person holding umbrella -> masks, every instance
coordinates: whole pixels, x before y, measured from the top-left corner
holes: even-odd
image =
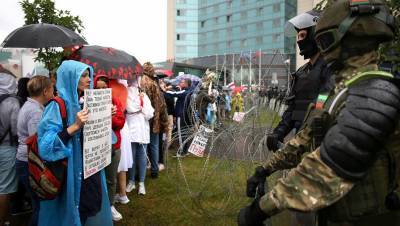
[[[117,182],[117,175],[118,165],[120,161],[121,155],[120,147],[121,145],[121,136],[120,131],[123,127],[125,123],[125,116],[122,110],[122,104],[117,98],[113,97],[112,100],[113,107],[112,108],[112,129],[116,139],[115,142],[113,141],[111,164],[106,167],[105,170],[107,186],[109,201],[111,205],[111,209],[112,217],[114,221],[118,221],[122,219],[122,216],[114,207]],[[105,89],[109,88],[109,79],[104,75],[97,75],[94,79],[94,87],[97,89]]]

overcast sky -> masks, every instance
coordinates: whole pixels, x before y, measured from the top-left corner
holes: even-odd
[[[133,55],[142,63],[146,61],[158,62],[166,60],[166,29],[167,24],[166,19],[167,0],[55,0],[57,9],[61,9],[70,10],[73,15],[78,15],[82,19],[85,29],[83,33],[89,44],[107,46],[123,50]],[[0,42],[2,42],[7,35],[16,28],[22,26],[24,22],[24,15],[19,4],[19,0],[1,0],[0,15]]]

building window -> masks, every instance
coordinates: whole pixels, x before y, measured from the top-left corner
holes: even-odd
[[[256,26],[257,30],[257,31],[261,32],[263,28],[263,22],[257,22]]]
[[[178,9],[177,12],[177,16],[181,16],[181,10]]]
[[[232,15],[227,15],[226,17],[226,21],[228,24],[231,20]]]
[[[273,27],[275,28],[280,27],[281,23],[281,22],[280,18],[277,18],[273,20]]]
[[[246,0],[241,0],[241,4],[243,5],[246,4]]]
[[[281,34],[273,34],[272,37],[272,42],[276,42],[275,43],[279,41],[280,35]]]
[[[213,11],[216,12],[218,12],[219,8],[219,5],[214,5],[213,7]]]
[[[261,16],[263,12],[263,7],[261,7],[257,9],[257,16]]]
[[[214,45],[214,50],[218,50],[219,46],[218,42],[217,44],[216,42]]]
[[[214,38],[216,41],[219,37],[219,31],[218,30],[213,32],[214,34]]]
[[[263,44],[263,37],[261,36],[257,37],[256,38],[256,43],[259,44]]]
[[[247,25],[243,25],[240,27],[240,31],[243,32],[247,32]]]
[[[205,22],[207,21],[201,21],[201,27],[204,28],[205,26]]]
[[[232,41],[229,41],[225,44],[227,44],[227,48],[231,48],[232,46]]]
[[[177,46],[176,48],[176,52],[179,53],[184,53],[188,50],[186,50],[186,46]]]
[[[232,28],[227,28],[226,30],[226,34],[227,36],[231,36],[232,34]]]
[[[178,29],[179,28],[186,28],[186,22],[182,21],[178,21],[176,25]]]
[[[232,8],[233,5],[232,0],[228,0],[227,3],[228,8]]]
[[[241,42],[241,46],[242,48],[247,46],[247,39],[242,39]]]
[[[247,12],[241,12],[241,17],[242,19],[246,19],[247,17]]]
[[[280,12],[280,3],[275,3],[273,6],[273,12],[276,12],[274,13],[279,12]]]
[[[215,24],[219,24],[218,23],[219,18],[217,17],[216,16],[214,20]]]
[[[177,40],[181,40],[181,35],[179,34],[177,34],[176,37]]]

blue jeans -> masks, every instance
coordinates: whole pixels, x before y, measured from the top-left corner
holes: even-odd
[[[159,157],[159,133],[156,133],[150,132],[150,142],[149,147],[150,155],[151,169],[151,173],[158,173],[159,169],[158,167]]]
[[[40,207],[40,203],[39,199],[36,195],[31,189],[29,182],[29,178],[28,163],[23,161],[17,160],[16,161],[16,172],[19,178],[19,179],[24,186],[26,190],[30,193],[32,202],[32,207],[33,211],[30,222],[29,226],[37,226],[38,224],[38,216]]]
[[[139,171],[139,182],[144,182],[146,173],[146,167],[147,163],[146,156],[147,144],[131,143],[132,149],[132,153],[133,161],[132,168],[128,169],[129,180],[131,181],[135,181],[135,177],[136,169],[137,167]]]

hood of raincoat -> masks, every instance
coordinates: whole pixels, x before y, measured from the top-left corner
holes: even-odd
[[[15,76],[11,75],[12,74],[0,72],[0,95],[5,94],[15,94],[17,90],[17,84]]]
[[[66,144],[61,139],[58,134],[63,131],[62,122],[58,107],[55,102],[51,102],[44,111],[38,129],[38,137],[39,153],[42,158],[48,161],[55,161],[61,159],[68,158],[67,176],[64,183],[64,190],[60,193],[56,199],[52,200],[41,201],[39,215],[39,221],[38,225],[81,226],[79,211],[80,193],[82,181],[83,167],[82,141],[81,138],[82,130],[76,132]],[[89,70],[91,80],[90,87],[93,87],[93,71],[91,67],[85,64],[75,61],[70,60],[63,62],[57,71],[57,87],[59,96],[64,100],[67,108],[67,116],[68,126],[75,122],[76,115],[81,109],[78,98],[78,85],[81,75],[85,70]],[[89,218],[84,226],[98,226],[96,225],[112,226],[111,213],[107,193],[104,170],[101,170],[102,197],[102,206],[101,211],[94,216]]]
[[[94,80],[93,85],[95,89],[97,87],[97,83],[99,79],[99,78],[104,77],[109,78],[105,75],[96,75],[94,78]],[[109,81],[108,84],[106,85],[109,85]]]

